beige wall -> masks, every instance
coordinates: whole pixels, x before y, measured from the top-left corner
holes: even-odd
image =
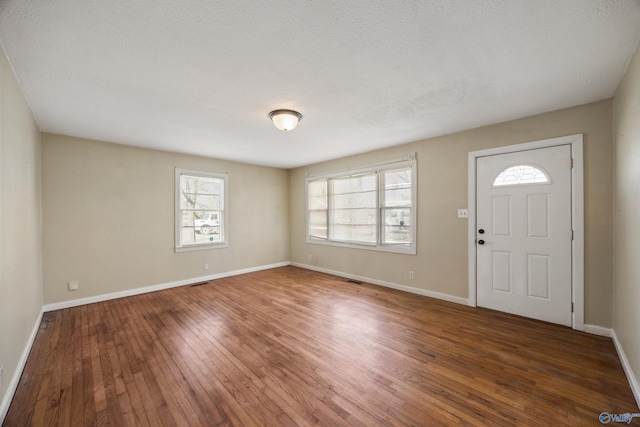
[[[463,132],[296,169],[290,175],[291,237],[291,260],[294,262],[464,298],[468,298],[467,220],[457,219],[457,209],[467,207],[467,153],[471,151],[580,133],[584,134],[585,186],[585,323],[608,327],[612,325],[612,188],[613,168],[611,100],[595,103]],[[305,173],[316,174],[376,163],[404,156],[416,151],[418,162],[418,232],[416,256],[326,246],[305,243]],[[411,270],[415,272],[415,278],[410,280],[407,273]]]
[[[616,166],[615,175],[615,222],[613,327],[634,374],[636,389],[636,398],[640,405],[640,391],[637,387],[640,379],[640,221],[640,48],[636,53],[630,66],[616,93],[613,104]]]
[[[40,134],[6,57],[4,51],[0,48],[0,238],[0,363],[3,367],[3,381],[0,387],[0,422],[9,402],[8,388],[17,370],[21,358],[42,308],[42,261],[40,187]]]
[[[44,133],[43,143],[44,300],[46,304],[122,291],[288,261],[288,173],[284,170],[74,138]],[[175,167],[200,171],[229,173],[229,244],[227,248],[176,253],[174,249],[174,171]],[[71,292],[66,289],[69,280],[79,280],[79,290]],[[209,263],[208,271],[202,266]]]

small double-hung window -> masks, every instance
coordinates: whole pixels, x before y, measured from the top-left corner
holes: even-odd
[[[219,174],[176,169],[176,251],[182,251],[226,247],[228,242],[226,229],[227,221],[226,197],[227,193],[227,174]]]
[[[320,243],[415,254],[416,192],[416,161],[413,159],[404,161],[347,172],[315,176],[307,178],[307,242]]]

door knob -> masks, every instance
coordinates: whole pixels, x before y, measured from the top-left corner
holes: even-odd
[[[483,240],[478,240],[478,244],[480,245],[484,245],[485,241]]]
[[[480,234],[484,234],[485,232],[485,230],[483,229],[479,229],[478,232]]]

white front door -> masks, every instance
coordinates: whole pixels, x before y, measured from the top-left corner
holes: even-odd
[[[571,253],[572,249],[571,200],[571,149],[569,145],[479,157],[476,161],[476,206],[477,302],[479,306],[569,326],[572,324]]]

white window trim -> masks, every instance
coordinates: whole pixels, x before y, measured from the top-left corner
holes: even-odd
[[[229,246],[228,205],[228,173],[215,173],[175,168],[175,187],[174,191],[175,195],[174,207],[175,213],[175,220],[174,224],[175,230],[175,252],[184,252],[225,248]],[[206,177],[211,178],[222,179],[224,183],[223,208],[223,242],[217,242],[198,244],[185,246],[181,246],[181,231],[182,227],[180,209],[180,179],[181,175],[186,175]]]
[[[306,226],[305,230],[307,243],[331,246],[387,252],[416,255],[417,241],[417,162],[414,152],[406,158],[395,160],[389,162],[360,167],[356,169],[351,169],[320,174],[307,175],[305,183],[305,222]],[[340,241],[329,240],[329,230],[327,230],[327,239],[310,237],[309,232],[309,202],[308,186],[309,182],[324,179],[329,179],[375,172],[382,172],[388,170],[400,169],[406,167],[411,167],[412,190],[411,219],[411,244],[407,245],[391,244],[386,244],[381,242],[383,221],[381,216],[382,212],[380,189],[380,177],[378,175],[378,199],[377,214],[378,218],[377,231],[377,243]]]

